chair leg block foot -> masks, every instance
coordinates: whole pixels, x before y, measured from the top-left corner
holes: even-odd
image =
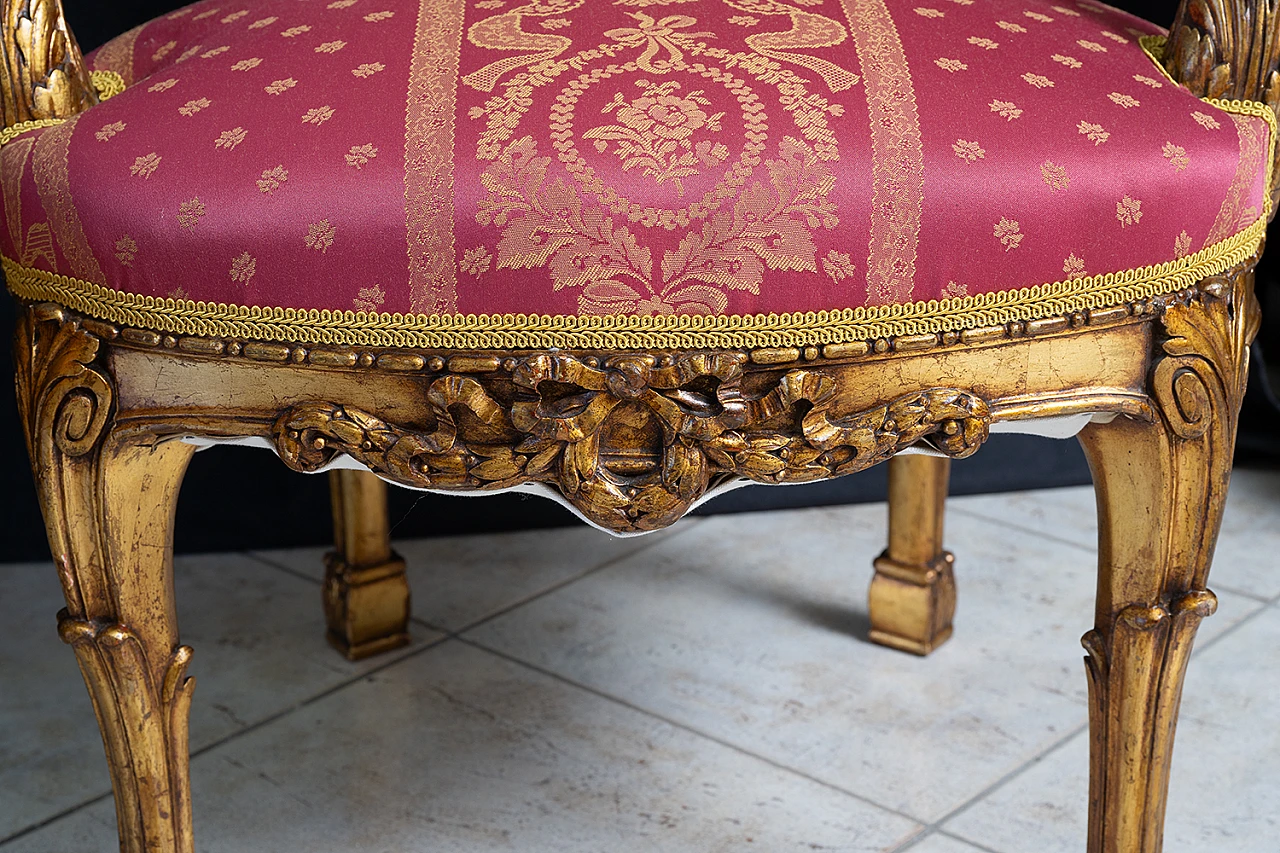
[[[394,554],[385,562],[369,567],[349,567],[335,551],[326,555],[326,576],[323,593],[329,643],[350,660],[360,660],[410,644],[408,621],[410,613],[410,592],[403,559]]]
[[[869,602],[871,625],[869,637],[873,642],[902,651],[924,656],[941,646],[952,635],[952,622],[956,606],[956,591],[953,566],[955,557],[949,552],[943,552],[938,558],[925,565],[909,565],[898,562],[883,554],[874,562],[876,572],[870,585]]]

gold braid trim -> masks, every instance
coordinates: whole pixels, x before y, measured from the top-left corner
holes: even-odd
[[[733,349],[808,346],[955,331],[1045,318],[1123,304],[1175,292],[1254,258],[1261,248],[1270,212],[1270,194],[1266,195],[1263,215],[1244,230],[1188,256],[1161,264],[1024,288],[943,300],[803,313],[723,316],[413,315],[229,305],[128,294],[86,281],[26,267],[4,256],[0,261],[9,289],[20,298],[53,302],[105,321],[168,334],[314,344],[431,349],[673,349],[696,348]],[[1273,186],[1277,125],[1275,113],[1263,103],[1205,98],[1205,102],[1229,112],[1263,118],[1269,128],[1266,186]],[[1167,76],[1150,51],[1158,37],[1144,38],[1142,47]],[[3,136],[23,125],[0,132],[0,144],[13,137]]]
[[[127,86],[122,76],[116,72],[106,71],[92,71],[90,74],[92,83],[96,90],[100,101],[104,101],[124,92]],[[10,127],[0,129],[0,147],[25,133],[35,130],[60,125],[69,119],[63,118],[51,118],[21,122]]]
[[[0,259],[11,292],[24,299],[55,302],[78,312],[111,322],[171,334],[224,338],[354,346],[465,349],[503,349],[562,348],[601,349],[749,348],[818,345],[953,331],[1056,316],[1142,300],[1180,290],[1251,259],[1260,249],[1267,222],[1265,214],[1243,231],[1187,257],[1158,265],[1021,289],[936,301],[805,313],[738,316],[663,315],[659,316],[412,315],[228,305],[127,294],[84,281],[22,266],[7,258]]]

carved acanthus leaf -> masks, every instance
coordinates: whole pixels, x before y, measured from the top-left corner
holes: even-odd
[[[79,47],[64,18],[61,0],[5,0],[4,19],[0,23],[5,74],[3,86],[3,119],[5,127],[35,119],[66,118],[76,115],[99,101]]]

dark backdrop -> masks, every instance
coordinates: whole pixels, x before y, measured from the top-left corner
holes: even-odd
[[[196,455],[186,479],[178,509],[175,546],[182,551],[223,550],[324,543],[331,537],[326,477],[307,477],[289,471],[266,451],[237,448],[219,448]],[[393,488],[390,507],[397,537],[412,537],[577,523],[564,509],[548,501],[512,495],[490,497],[482,500],[422,494]],[[961,494],[1089,483],[1090,478],[1078,443],[1019,436],[995,436],[979,455],[954,465],[952,493]],[[25,456],[11,387],[0,388],[0,446],[9,450],[0,457],[0,481],[8,505],[0,516],[0,540],[9,546],[0,561],[46,559],[48,551]],[[733,512],[769,508],[884,500],[886,485],[884,465],[871,471],[832,482],[784,488],[749,487],[711,502],[702,512]],[[64,0],[68,18],[86,53],[120,32],[184,4],[159,0]],[[1124,7],[1165,26],[1171,22],[1174,5],[1130,0]],[[0,298],[0,335],[7,337],[13,327],[14,309],[10,300]],[[0,376],[14,375],[8,347],[1,347]],[[1270,415],[1266,399],[1259,410]]]

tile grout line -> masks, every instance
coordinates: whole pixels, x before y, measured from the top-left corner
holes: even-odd
[[[890,807],[854,792],[763,755],[758,754],[737,744],[700,730],[690,725],[636,705],[626,700],[577,681],[533,663],[525,661],[466,637],[457,636],[457,641],[572,687],[589,693],[611,703],[625,708],[731,750],[739,754],[761,761],[777,769],[852,798],[879,810],[908,820],[923,830],[929,826],[927,822],[906,812]]]
[[[975,843],[970,839],[947,830],[944,825],[958,816],[1018,776],[1049,757],[1053,753],[1079,734],[1088,732],[1089,724],[1085,723],[1074,730],[1001,778],[995,783],[977,794],[937,821],[928,826],[928,830],[939,832],[969,844]],[[1198,658],[1201,654],[1219,643],[1268,610],[1268,605],[1257,609],[1206,642],[1198,645],[1193,649],[1192,660]],[[1280,602],[1280,596],[1276,596],[1271,602]]]

